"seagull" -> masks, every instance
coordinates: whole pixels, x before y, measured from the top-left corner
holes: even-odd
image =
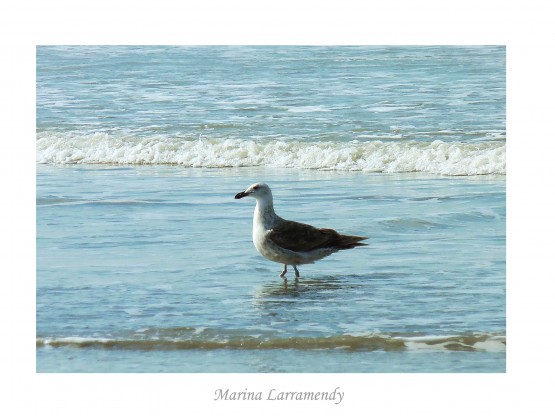
[[[332,229],[317,228],[307,224],[286,220],[276,214],[273,207],[273,197],[270,187],[264,183],[257,183],[250,186],[246,190],[235,195],[235,199],[240,199],[248,196],[257,199],[253,217],[253,243],[258,252],[267,259],[284,265],[283,270],[280,276],[286,281],[287,265],[293,266],[297,282],[300,275],[297,266],[303,264],[311,264],[340,250],[350,249],[360,246],[364,246],[368,244],[359,242],[368,238],[366,237],[343,235]]]

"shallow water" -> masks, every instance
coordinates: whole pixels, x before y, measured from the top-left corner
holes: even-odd
[[[140,167],[38,166],[37,181],[37,371],[293,371],[297,372],[340,371],[505,371],[505,186],[502,177],[455,178],[426,175],[345,173],[258,168],[238,169],[200,169],[152,166]],[[368,247],[337,253],[312,265],[301,266],[301,282],[284,284],[279,277],[281,267],[260,257],[251,243],[252,200],[234,200],[233,195],[257,179],[265,179],[274,189],[276,211],[284,217],[370,237]],[[322,356],[331,361],[323,365]]]

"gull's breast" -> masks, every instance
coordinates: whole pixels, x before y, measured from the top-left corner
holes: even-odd
[[[262,224],[257,224],[255,223],[253,227],[253,242],[255,247],[260,254],[266,258],[273,261],[277,262],[281,262],[282,254],[277,246],[270,241],[268,239],[266,236],[269,231],[264,228]]]

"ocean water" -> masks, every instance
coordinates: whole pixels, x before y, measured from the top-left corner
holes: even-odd
[[[506,364],[505,246],[505,47],[43,47],[37,47],[37,372],[504,372]],[[253,199],[234,200],[234,194],[261,180],[272,186],[277,213],[282,217],[368,237],[369,246],[337,253],[312,265],[300,266],[300,283],[281,281],[281,266],[259,256],[251,242]]]

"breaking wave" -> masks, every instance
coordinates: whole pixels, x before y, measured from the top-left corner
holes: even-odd
[[[202,139],[194,140],[176,137],[156,136],[144,138],[131,135],[111,135],[104,133],[81,135],[69,133],[38,133],[37,138],[37,162],[47,164],[145,164],[149,165],[172,164],[188,167],[206,167],[213,168],[263,166],[286,168],[396,173],[407,172],[421,172],[445,175],[459,175],[464,176],[497,174],[504,175],[506,171],[506,147],[504,141],[470,142],[445,142],[438,140],[432,142],[406,141],[326,142],[311,142],[276,140]]]

